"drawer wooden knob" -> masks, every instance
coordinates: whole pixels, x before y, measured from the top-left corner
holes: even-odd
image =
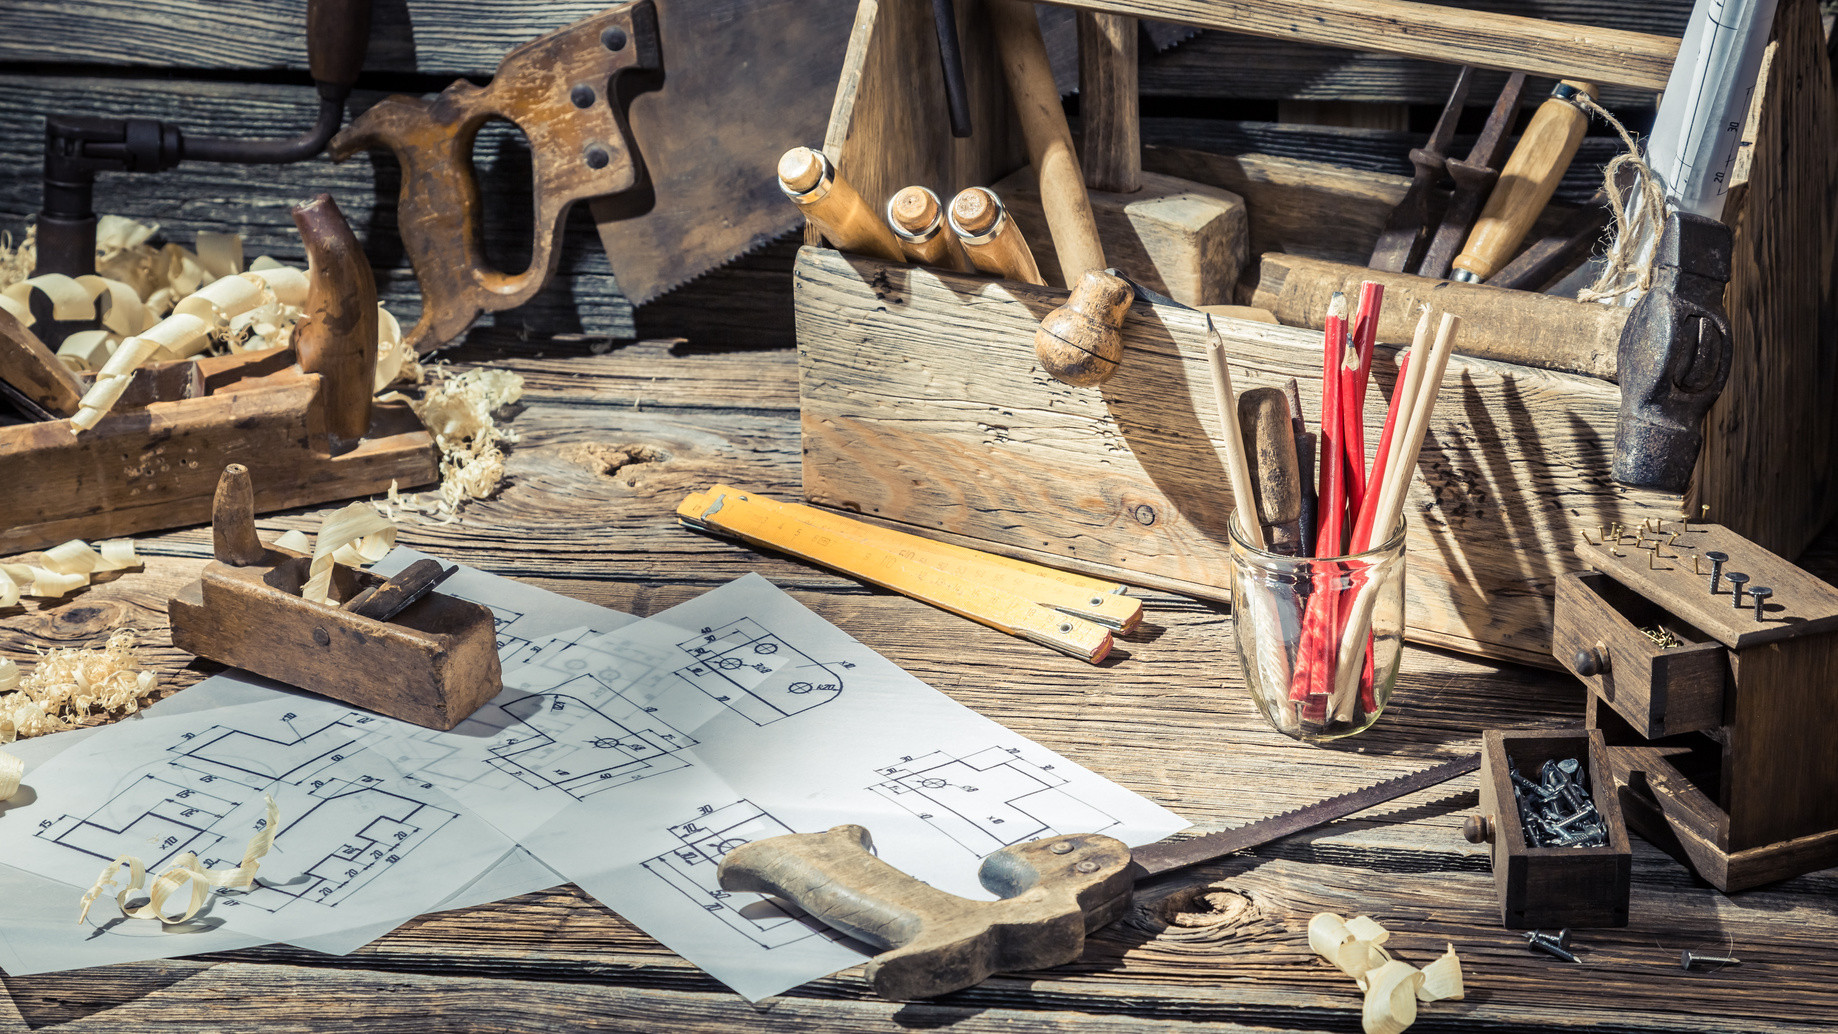
[[[1477,815],[1470,815],[1464,822],[1462,830],[1464,839],[1473,844],[1487,843],[1493,841],[1494,831],[1493,822],[1489,816]]]
[[[1591,677],[1606,673],[1610,670],[1610,661],[1605,647],[1599,642],[1595,647],[1578,649],[1573,659],[1573,667],[1578,674],[1584,677]]]

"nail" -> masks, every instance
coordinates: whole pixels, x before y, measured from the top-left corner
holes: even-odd
[[[1719,551],[1708,551],[1703,555],[1713,564],[1709,592],[1714,595],[1719,592],[1723,564],[1730,560],[1727,554]]]
[[[1546,939],[1534,931],[1526,935],[1528,946],[1535,950],[1541,951],[1568,962],[1577,962],[1578,958],[1552,941]]]
[[[1766,601],[1772,594],[1771,588],[1764,586],[1749,588],[1749,594],[1754,603],[1756,621],[1765,620],[1764,615]]]
[[[1681,969],[1690,970],[1694,963],[1717,964],[1732,966],[1740,964],[1740,960],[1732,957],[1720,957],[1695,954],[1688,949],[1681,952],[1680,959]]]

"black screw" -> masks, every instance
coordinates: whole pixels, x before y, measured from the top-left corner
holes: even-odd
[[[1578,962],[1577,957],[1543,935],[1534,931],[1526,934],[1526,938],[1529,947],[1569,962]]]
[[[1565,758],[1557,761],[1558,770],[1568,778],[1574,780],[1580,768],[1580,762],[1575,758]]]
[[[1682,969],[1690,970],[1695,963],[1719,964],[1732,966],[1741,964],[1739,959],[1728,957],[1718,957],[1695,954],[1688,949],[1681,952],[1680,963]]]
[[[1729,560],[1728,554],[1718,551],[1708,551],[1703,555],[1713,564],[1710,585],[1710,592],[1714,595],[1719,591],[1722,565]]]
[[[606,167],[610,162],[610,154],[602,147],[598,145],[590,145],[584,156],[586,164],[592,169],[598,170]]]
[[[1725,576],[1732,586],[1733,605],[1739,609],[1743,607],[1744,586],[1749,580],[1749,575],[1741,572],[1729,572]]]
[[[1566,949],[1570,946],[1570,932],[1567,928],[1563,928],[1555,935],[1547,934],[1541,931],[1532,931],[1532,935],[1536,936],[1540,939]]]
[[[1749,588],[1749,594],[1754,603],[1756,621],[1763,621],[1766,601],[1772,594],[1771,588],[1764,586]]]
[[[578,108],[587,108],[593,105],[596,99],[595,91],[590,85],[583,83],[574,85],[571,89],[570,94],[571,102]]]
[[[626,32],[618,26],[610,26],[603,31],[600,37],[602,44],[610,51],[616,52],[621,50],[625,47],[628,38]]]

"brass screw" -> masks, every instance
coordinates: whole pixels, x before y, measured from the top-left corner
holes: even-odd
[[[1700,555],[1693,553],[1691,557],[1693,563],[1694,575],[1702,576],[1702,572],[1700,566]]]

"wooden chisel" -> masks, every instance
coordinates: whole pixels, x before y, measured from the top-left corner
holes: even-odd
[[[1111,837],[1093,833],[1056,835],[1009,846],[986,856],[978,872],[979,881],[999,900],[974,901],[944,892],[905,873],[874,855],[868,830],[857,824],[838,825],[822,833],[794,833],[745,844],[726,852],[716,877],[723,891],[768,894],[797,905],[814,918],[886,951],[870,960],[863,974],[880,996],[899,1001],[932,997],[977,984],[994,973],[1042,969],[1075,961],[1083,954],[1087,934],[1120,918],[1129,907],[1135,883],[1151,877],[1218,860],[1440,784],[1480,768],[1480,755],[1472,754],[1408,775],[1388,780],[1238,828],[1191,838],[1169,839],[1134,849]]]
[[[826,155],[809,147],[795,147],[785,152],[776,168],[781,189],[803,212],[805,216],[837,250],[857,253],[897,263],[905,263],[905,256],[891,230],[840,174]]]
[[[1262,526],[1268,552],[1294,556],[1301,548],[1302,485],[1296,448],[1296,439],[1288,402],[1281,388],[1266,387],[1245,390],[1238,398],[1239,418],[1252,477],[1256,490],[1255,511]]]
[[[948,214],[949,226],[977,271],[1009,279],[1044,286],[1045,282],[1020,229],[1008,215],[999,198],[987,188],[973,187],[961,191],[953,200]]]
[[[1551,96],[1538,108],[1505,165],[1460,255],[1453,262],[1452,279],[1465,282],[1483,282],[1512,258],[1530,228],[1549,201],[1576,152],[1587,127],[1588,114],[1578,101],[1582,96],[1594,101],[1597,91],[1593,85],[1567,80],[1555,86]]]
[[[920,264],[959,271],[969,271],[971,267],[954,233],[947,224],[943,207],[937,196],[929,189],[918,185],[902,188],[889,200],[886,211],[887,221],[907,259]]]

